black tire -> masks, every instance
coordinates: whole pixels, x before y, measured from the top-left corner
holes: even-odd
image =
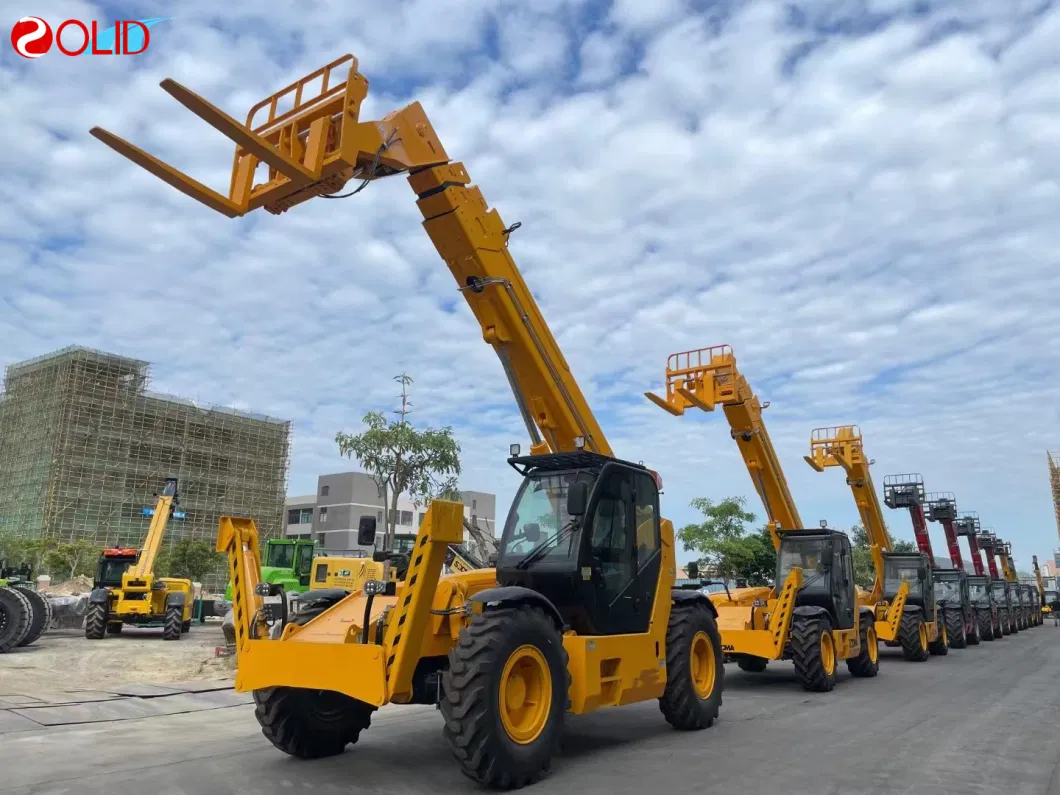
[[[103,638],[106,630],[107,623],[108,605],[106,604],[95,603],[89,605],[86,612],[85,625],[85,637],[88,639],[98,640]]]
[[[443,696],[439,706],[445,722],[444,735],[462,772],[474,781],[491,788],[518,789],[539,779],[550,768],[553,757],[559,750],[566,712],[570,704],[568,659],[559,630],[544,611],[527,603],[486,610],[474,616],[460,632],[456,645],[449,651],[449,669],[443,673]],[[542,724],[522,741],[515,739],[505,727],[501,699],[505,671],[517,652],[524,649],[527,656],[537,656],[547,670],[548,678],[547,712],[541,718]]]
[[[944,621],[946,632],[950,647],[956,649],[965,649],[968,645],[969,641],[966,633],[963,610],[955,609],[948,609],[944,611]]]
[[[724,658],[719,630],[712,612],[705,602],[699,601],[689,604],[676,604],[671,608],[666,640],[667,683],[663,695],[659,700],[660,709],[665,719],[673,728],[683,731],[696,731],[709,728],[717,718],[721,708],[724,686]],[[712,655],[712,678],[705,672],[704,692],[700,692],[695,682],[696,672],[693,665],[693,655],[697,649]]]
[[[181,636],[182,619],[183,609],[180,605],[166,608],[163,628],[162,639],[166,641],[172,641],[179,640]]]
[[[984,641],[992,641],[995,639],[994,628],[989,611],[982,611],[976,610],[976,619],[980,638]]]
[[[341,754],[347,745],[356,743],[361,732],[369,727],[375,707],[334,691],[281,687],[253,691],[255,715],[265,737],[278,749],[299,759],[315,759]]]
[[[792,620],[790,635],[791,658],[795,669],[796,677],[804,689],[813,692],[829,692],[834,688],[837,676],[837,664],[834,643],[831,637],[831,620],[826,616],[795,616]],[[832,649],[830,670],[823,651],[823,643],[832,643]]]
[[[111,622],[106,625],[106,634],[112,636],[117,636],[122,634],[123,628],[123,624],[120,622]]]
[[[32,611],[30,626],[24,639],[20,642],[18,646],[26,646],[36,642],[51,625],[52,615],[51,602],[41,594],[30,588],[19,588],[20,592],[27,600],[31,607]]]
[[[737,664],[740,669],[747,672],[758,673],[764,672],[767,668],[769,659],[748,655],[738,658]]]
[[[950,646],[950,641],[947,628],[943,617],[939,616],[936,622],[936,640],[929,645],[929,651],[931,655],[940,656],[947,656]]]
[[[859,640],[860,650],[858,655],[847,659],[846,664],[849,672],[855,677],[870,678],[877,676],[879,668],[878,645],[878,640],[875,633],[874,617],[870,616],[862,619],[859,634]]]
[[[31,619],[31,608],[25,596],[16,588],[0,587],[0,653],[5,653],[17,647],[26,637],[30,627]]]
[[[924,619],[922,614],[916,611],[903,613],[898,630],[898,639],[902,650],[903,656],[907,661],[920,662],[926,661],[930,655],[927,645],[923,642],[922,631],[924,624]]]

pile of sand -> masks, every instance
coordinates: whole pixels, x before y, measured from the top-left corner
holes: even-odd
[[[80,575],[72,579],[58,583],[51,584],[41,588],[41,592],[48,595],[57,596],[73,596],[90,593],[92,590],[93,580],[86,576]]]

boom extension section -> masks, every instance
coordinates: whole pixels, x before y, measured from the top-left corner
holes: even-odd
[[[668,357],[665,380],[666,398],[645,391],[646,398],[675,416],[682,416],[688,407],[710,412],[720,403],[728,421],[732,438],[736,441],[754,486],[762,501],[765,509],[775,548],[779,548],[779,532],[804,528],[784,474],[762,418],[762,412],[770,403],[761,404],[744,376],[740,373],[731,346],[722,345],[672,354]]]
[[[968,544],[975,573],[980,576],[986,576],[987,572],[984,568],[978,538],[981,531],[980,520],[976,512],[963,512],[955,523],[957,535],[966,537]]]
[[[918,549],[928,560],[932,568],[936,567],[931,541],[927,526],[924,505],[926,497],[922,475],[917,474],[885,475],[884,482],[884,502],[890,509],[908,509],[911,518]]]
[[[927,494],[927,520],[934,522],[939,522],[943,528],[947,543],[948,552],[954,568],[964,571],[964,563],[959,544],[956,522],[958,521],[957,507],[954,495],[950,493],[939,492]]]
[[[231,219],[262,208],[276,215],[314,197],[337,198],[352,195],[339,193],[350,180],[360,180],[356,192],[373,180],[404,173],[416,195],[426,231],[452,273],[464,297],[481,326],[483,337],[500,359],[532,441],[531,454],[580,450],[613,454],[538,307],[507,249],[509,233],[496,210],[490,209],[461,162],[451,162],[419,101],[376,120],[360,120],[360,111],[369,87],[354,57],[347,54],[268,97],[250,110],[243,124],[170,78],[159,84],[171,96],[235,143],[231,184],[227,198],[101,127],[90,130],[94,137],[180,191]],[[268,180],[259,184],[254,181],[260,163],[268,166]]]

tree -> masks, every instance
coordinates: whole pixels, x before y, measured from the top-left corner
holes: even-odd
[[[28,563],[35,574],[44,573],[46,554],[57,546],[57,542],[51,539],[32,538],[26,538],[11,530],[0,531],[0,560],[6,561],[9,566],[19,566],[23,563]]]
[[[393,412],[399,416],[396,421],[389,421],[382,412],[369,412],[362,417],[366,429],[358,434],[337,433],[336,440],[341,454],[356,459],[371,475],[380,488],[387,509],[386,524],[386,548],[392,548],[398,518],[397,505],[399,496],[405,492],[418,507],[436,496],[457,494],[457,477],[460,473],[460,447],[453,435],[451,427],[417,429],[407,420],[412,408],[407,389],[414,379],[403,373],[393,379],[401,384],[400,408]]]
[[[95,571],[96,563],[100,553],[100,548],[98,544],[83,539],[75,542],[58,544],[44,553],[43,558],[43,563],[49,574],[68,580],[78,576],[92,576]]]
[[[190,579],[199,583],[218,567],[223,556],[216,552],[214,545],[199,540],[179,539],[164,551],[156,560],[156,573],[165,571],[165,576]]]
[[[704,556],[696,562],[698,569],[708,568],[726,580],[739,578],[747,580],[750,585],[771,584],[776,567],[776,555],[768,529],[764,528],[748,533],[747,526],[756,521],[756,515],[744,509],[746,501],[743,497],[728,497],[717,503],[708,498],[695,498],[690,504],[704,515],[704,522],[687,525],[678,531],[678,537],[686,549]]]

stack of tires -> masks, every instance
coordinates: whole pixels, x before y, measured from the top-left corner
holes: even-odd
[[[26,583],[0,587],[0,653],[5,653],[17,648],[36,642],[51,624],[52,613],[49,601],[41,594],[34,590]]]

